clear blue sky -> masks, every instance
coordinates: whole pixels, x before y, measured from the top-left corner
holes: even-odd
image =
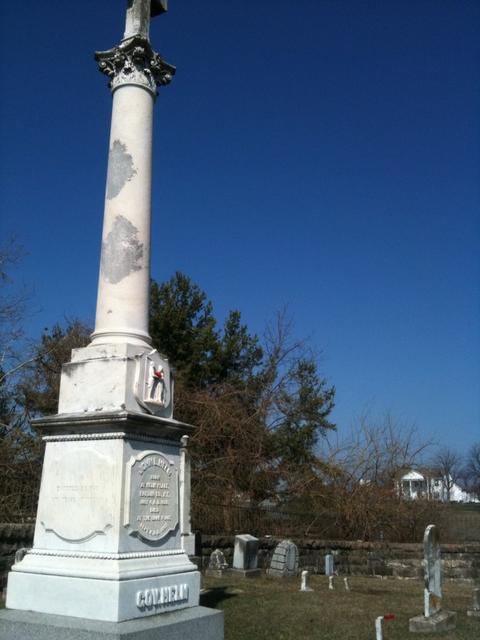
[[[239,308],[251,329],[260,333],[275,311],[287,304],[295,318],[297,335],[309,337],[322,356],[322,371],[337,388],[336,420],[340,431],[348,430],[354,418],[368,407],[378,414],[388,410],[406,422],[415,422],[422,433],[463,451],[480,436],[480,233],[479,150],[480,134],[479,45],[480,3],[476,0],[209,0],[171,0],[169,13],[152,21],[153,46],[178,69],[173,83],[163,90],[156,106],[153,201],[153,277],[163,281],[179,269],[193,278],[210,296],[221,319],[230,308]],[[123,34],[125,1],[40,2],[0,2],[1,34],[2,238],[15,234],[28,253],[14,276],[36,290],[27,327],[32,337],[67,315],[93,322],[98,267],[111,102],[106,78],[97,71],[92,52],[116,45]]]

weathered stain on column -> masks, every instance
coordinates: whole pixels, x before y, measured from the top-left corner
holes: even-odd
[[[117,215],[115,219],[111,230],[102,244],[101,264],[102,274],[107,281],[113,284],[117,284],[132,272],[142,269],[141,261],[144,254],[144,249],[143,244],[138,241],[138,230],[128,219],[121,215]]]
[[[113,199],[118,195],[124,186],[137,172],[133,164],[133,158],[127,151],[127,147],[119,140],[115,140],[109,152],[108,171],[107,193],[106,195],[107,199]]]

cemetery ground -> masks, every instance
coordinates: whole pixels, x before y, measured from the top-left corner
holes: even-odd
[[[342,577],[335,577],[335,591],[328,590],[328,577],[310,574],[308,584],[313,588],[313,592],[300,592],[300,578],[274,578],[266,577],[243,579],[227,575],[220,578],[204,578],[201,604],[223,610],[225,617],[225,640],[370,640],[375,638],[375,617],[392,612],[396,619],[382,623],[384,640],[404,640],[411,638],[425,637],[425,634],[413,634],[408,631],[409,618],[419,615],[423,612],[423,580],[380,579],[375,577],[349,577],[350,592],[345,591]],[[447,633],[433,634],[445,640],[474,640],[480,637],[480,620],[467,617],[466,610],[472,607],[472,584],[446,581],[443,585],[443,609],[457,611],[457,630]]]

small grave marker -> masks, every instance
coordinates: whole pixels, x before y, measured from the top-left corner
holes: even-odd
[[[208,568],[206,570],[206,575],[212,577],[221,577],[225,574],[228,567],[224,554],[221,550],[217,548],[210,555]]]
[[[306,592],[310,592],[314,590],[312,588],[308,586],[308,580],[309,572],[305,570],[301,572],[301,584],[300,591]]]
[[[276,547],[273,553],[268,573],[272,576],[277,577],[292,577],[298,575],[299,559],[298,547],[290,540],[282,540]]]
[[[325,575],[328,576],[333,576],[334,574],[334,558],[333,554],[330,553],[325,555]]]
[[[388,613],[383,615],[376,618],[375,624],[376,636],[376,640],[383,640],[383,635],[382,626],[383,620],[392,620],[395,618],[394,614],[390,613]]]

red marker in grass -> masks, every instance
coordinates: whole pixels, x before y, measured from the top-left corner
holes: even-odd
[[[376,636],[376,640],[383,640],[382,627],[382,621],[385,620],[391,620],[395,619],[395,615],[391,613],[387,613],[382,616],[378,616],[376,619],[375,624]]]

